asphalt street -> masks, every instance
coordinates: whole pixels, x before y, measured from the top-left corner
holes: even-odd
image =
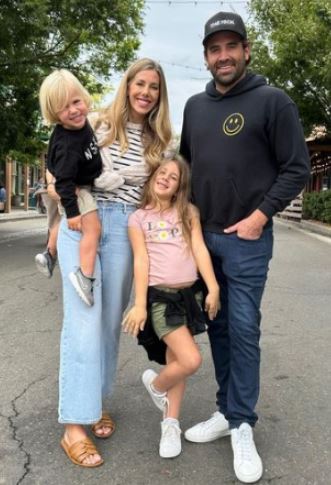
[[[158,442],[160,430],[160,416],[151,403],[141,383],[141,374],[146,367],[159,368],[149,363],[143,350],[127,334],[122,337],[116,390],[109,406],[117,427],[111,439],[97,441],[105,462],[104,466],[94,469],[83,469],[71,464],[59,446],[62,430],[57,421],[57,413],[59,341],[62,315],[60,274],[58,268],[50,281],[36,271],[33,256],[43,248],[46,236],[45,219],[0,223],[0,225],[0,476],[0,485],[93,485],[98,484],[121,485],[209,485],[236,484],[232,466],[232,455],[229,437],[210,443],[199,445],[183,441],[183,452],[178,458],[171,460],[161,459],[158,454]],[[327,485],[331,484],[330,435],[331,409],[330,337],[331,329],[331,240],[292,229],[281,223],[276,223],[274,254],[263,302],[261,392],[258,410],[260,418],[255,431],[256,442],[264,463],[264,474],[260,484],[293,485]],[[181,426],[183,430],[200,420],[208,418],[215,409],[215,384],[207,336],[197,337],[205,361],[198,373],[189,380],[182,415]]]

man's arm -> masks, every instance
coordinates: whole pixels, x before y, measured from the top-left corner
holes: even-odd
[[[303,132],[298,115],[296,106],[291,102],[281,109],[271,127],[269,132],[270,152],[274,154],[278,168],[278,175],[258,208],[253,212],[248,217],[225,229],[225,233],[237,232],[238,236],[244,239],[253,240],[259,238],[267,221],[276,213],[283,210],[301,191],[304,187],[310,176],[310,163],[308,151],[305,141]]]
[[[307,146],[304,137],[303,131],[295,104],[291,102],[280,110],[270,128],[269,135],[270,151],[274,156],[277,164],[278,172],[277,177],[258,208],[270,219],[275,213],[283,210],[302,190],[309,179],[310,173],[310,161]]]

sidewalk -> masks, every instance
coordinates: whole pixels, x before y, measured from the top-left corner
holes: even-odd
[[[0,223],[3,222],[7,222],[18,221],[24,219],[24,220],[28,219],[47,218],[46,214],[41,214],[35,209],[30,209],[27,211],[23,210],[25,209],[19,209],[15,208],[9,213],[1,213],[0,216]]]
[[[326,237],[331,237],[331,225],[323,223],[318,221],[308,220],[303,220],[299,222],[289,220],[282,217],[277,216],[273,218],[275,222],[280,222],[288,227],[293,228],[297,230],[301,230],[310,232]]]

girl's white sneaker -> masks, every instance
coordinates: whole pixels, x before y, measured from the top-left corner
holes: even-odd
[[[161,423],[161,438],[159,447],[159,451],[160,457],[165,458],[173,458],[179,455],[182,449],[181,444],[181,431],[178,420],[173,418],[165,418]]]
[[[159,393],[154,390],[152,386],[152,383],[157,376],[157,373],[151,369],[144,370],[142,377],[142,381],[145,387],[157,408],[165,414],[168,404],[167,393]]]

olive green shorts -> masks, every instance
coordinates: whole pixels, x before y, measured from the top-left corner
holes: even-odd
[[[160,340],[165,336],[171,332],[187,324],[187,320],[186,316],[183,316],[183,322],[177,325],[167,325],[165,316],[165,312],[167,304],[160,302],[155,302],[151,304],[150,316],[154,331]],[[181,288],[172,288],[156,287],[159,289],[166,292],[173,293],[177,293]],[[202,305],[203,295],[201,291],[195,294],[195,298],[200,307]]]

